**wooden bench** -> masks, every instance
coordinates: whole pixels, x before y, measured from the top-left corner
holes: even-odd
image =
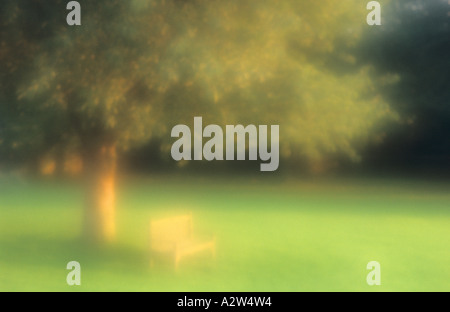
[[[193,228],[192,215],[186,215],[157,220],[150,221],[150,238],[151,264],[152,266],[157,258],[169,258],[169,260],[173,261],[175,269],[178,268],[179,263],[182,258],[209,249],[213,257],[215,256],[215,240],[214,238],[208,241],[199,241],[194,238],[193,233]]]

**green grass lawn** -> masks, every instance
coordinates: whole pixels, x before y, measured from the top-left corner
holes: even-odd
[[[118,194],[118,236],[116,245],[99,249],[88,247],[79,240],[83,214],[83,187],[72,183],[0,181],[0,291],[450,291],[450,195],[449,184],[384,180],[336,181],[277,181],[264,182],[248,179],[227,180],[200,178],[187,180],[162,178],[136,179],[121,183]],[[185,259],[177,272],[165,266],[150,267],[148,259],[148,228],[150,219],[192,211],[194,219],[194,229],[200,237],[217,236],[217,254],[214,260],[207,254],[201,254]],[[66,285],[67,264],[71,259],[81,263],[82,284],[79,288]],[[366,285],[367,263],[374,260],[381,264],[381,286]]]

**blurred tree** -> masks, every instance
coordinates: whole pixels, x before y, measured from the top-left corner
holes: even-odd
[[[60,19],[56,13],[57,5],[63,5],[64,1],[53,1],[23,0],[13,1],[8,0],[0,2],[0,160],[21,163],[30,161],[34,153],[50,148],[53,143],[45,141],[51,141],[49,135],[57,136],[57,133],[46,133],[43,126],[52,120],[49,112],[42,113],[34,106],[17,101],[17,90],[22,79],[32,68],[33,61],[41,43],[55,35],[58,23]],[[53,120],[53,125],[58,122],[57,118]]]
[[[90,182],[86,216],[86,234],[98,240],[113,239],[115,234],[114,189],[117,153],[158,137],[170,145],[169,130],[177,123],[191,124],[194,116],[203,116],[205,121],[220,124],[281,124],[281,147],[285,157],[299,155],[316,162],[330,155],[345,154],[354,160],[359,160],[358,149],[378,133],[384,123],[397,117],[376,90],[369,66],[360,66],[351,52],[361,39],[362,30],[367,27],[365,3],[355,0],[341,2],[326,0],[316,3],[296,0],[280,1],[241,0],[225,1],[187,0],[80,1],[82,8],[82,26],[70,27],[65,24],[65,6],[60,1],[52,8],[45,1],[33,0],[33,4],[41,9],[45,8],[45,16],[33,22],[25,18],[35,7],[14,1],[5,1],[10,19],[3,27],[7,40],[24,43],[26,57],[14,57],[14,50],[2,52],[2,60],[20,63],[20,75],[1,77],[9,82],[16,98],[8,97],[6,101],[14,113],[8,113],[8,130],[21,129],[14,142],[29,146],[27,140],[46,151],[55,145],[61,150],[76,150],[81,151]],[[25,26],[35,29],[52,27],[51,31],[36,34],[17,31]],[[9,132],[3,132],[4,140],[10,140]]]

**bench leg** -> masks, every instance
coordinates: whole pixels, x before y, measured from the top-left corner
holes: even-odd
[[[212,243],[211,251],[212,253],[212,258],[215,259],[216,259],[216,237],[214,236]]]
[[[177,272],[179,266],[180,258],[178,254],[175,254],[174,261],[174,267]]]
[[[150,261],[150,268],[154,268],[155,264],[155,262],[153,258],[151,258]]]

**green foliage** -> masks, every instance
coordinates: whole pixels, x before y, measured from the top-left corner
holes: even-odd
[[[82,1],[82,27],[62,26],[61,7],[47,13],[45,24],[54,23],[51,36],[16,34],[27,45],[32,45],[29,58],[31,63],[23,75],[13,78],[17,100],[12,101],[21,114],[28,109],[34,113],[33,127],[51,135],[47,142],[81,147],[98,146],[104,143],[115,143],[123,150],[156,137],[170,142],[169,130],[177,123],[191,123],[193,116],[203,116],[208,123],[229,124],[281,124],[281,149],[285,156],[296,154],[311,159],[320,159],[326,155],[342,153],[357,161],[360,146],[377,135],[383,122],[394,119],[396,115],[377,92],[369,67],[360,67],[351,51],[359,42],[365,25],[366,5],[357,0],[338,2],[329,0],[314,4],[309,1],[207,1],[203,0],[181,1]],[[31,8],[16,6],[21,13],[8,28],[16,31],[20,25],[30,23],[22,18]]]

